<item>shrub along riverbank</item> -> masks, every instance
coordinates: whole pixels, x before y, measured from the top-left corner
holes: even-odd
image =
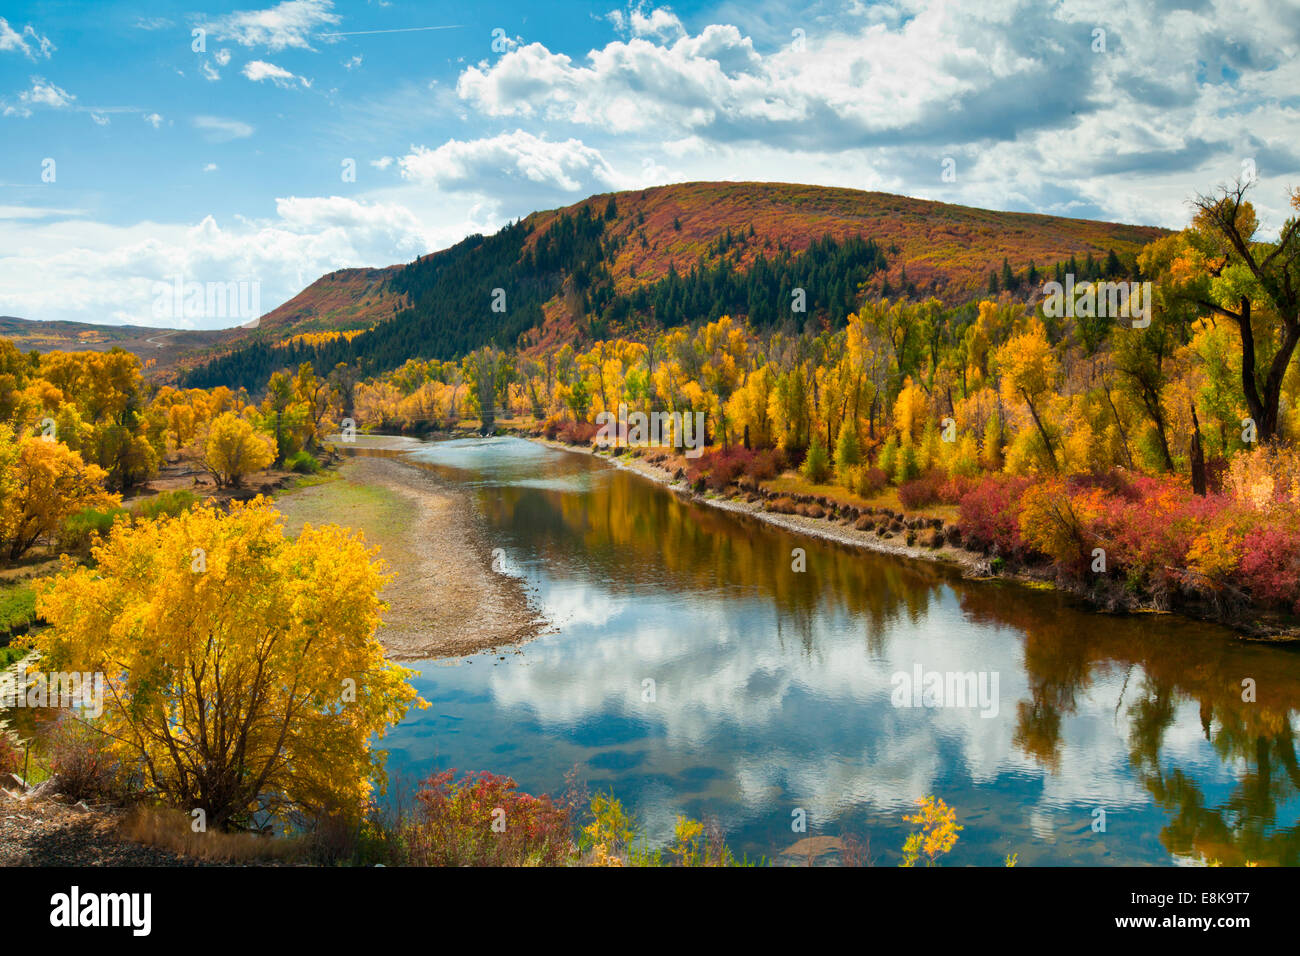
[[[1300,475],[1300,453],[1275,446],[1237,455],[1201,496],[1177,476],[1158,478],[1120,469],[1064,476],[961,475],[935,468],[895,486],[877,469],[856,465],[844,470],[849,486],[830,483],[831,465],[812,475],[807,467],[793,468],[778,450],[708,449],[695,460],[662,448],[601,448],[588,429],[567,422],[518,431],[555,445],[599,454],[714,505],[747,511],[787,527],[902,556],[955,563],[971,576],[1007,575],[1055,585],[1108,612],[1162,611],[1221,622],[1252,638],[1289,643],[1300,636]]]

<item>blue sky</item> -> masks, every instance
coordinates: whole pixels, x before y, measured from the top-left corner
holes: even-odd
[[[1190,196],[1254,168],[1264,228],[1275,231],[1286,214],[1286,189],[1300,183],[1300,2],[933,2],[929,0],[721,3],[431,3],[250,0],[249,4],[6,3],[0,27],[0,315],[155,325],[152,291],[158,281],[257,281],[267,311],[330,269],[402,262],[533,211],[573,202],[593,192],[699,179],[752,179],[855,186],[993,208],[1182,226]]]

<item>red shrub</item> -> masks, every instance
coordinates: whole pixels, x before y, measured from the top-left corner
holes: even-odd
[[[736,482],[743,475],[755,482],[775,477],[781,464],[780,452],[774,450],[752,451],[739,445],[728,448],[711,450],[690,463],[687,470],[687,480],[693,484],[702,478],[708,488],[718,492]]]
[[[0,730],[0,774],[9,773],[17,773],[21,768],[21,754],[13,738],[5,730]]]
[[[879,494],[887,485],[889,481],[888,475],[877,466],[863,467],[858,487],[854,490],[865,498],[872,498]]]
[[[956,505],[968,493],[978,486],[980,480],[978,477],[952,474],[943,478],[938,484],[938,500],[945,504]]]
[[[769,480],[776,477],[784,467],[784,461],[781,452],[777,449],[764,449],[753,454],[745,469],[745,475],[757,481]]]
[[[978,485],[960,499],[957,524],[964,540],[978,548],[985,550],[996,548],[1002,554],[1009,555],[1022,554],[1025,546],[1019,528],[1019,503],[1024,491],[1032,482],[1025,478],[996,475],[983,478]]]
[[[931,474],[912,481],[906,482],[899,486],[898,491],[899,501],[907,511],[913,510],[937,503],[940,499],[939,484]]]
[[[1243,554],[1239,571],[1242,584],[1255,598],[1284,605],[1300,614],[1300,531],[1293,520],[1258,526],[1245,534]]]
[[[1153,589],[1171,588],[1176,585],[1187,565],[1187,555],[1196,536],[1210,526],[1214,518],[1228,503],[1222,496],[1197,497],[1188,487],[1174,480],[1137,476],[1131,480],[1137,494],[1131,499],[1112,497],[1105,499],[1106,508],[1096,522],[1095,532],[1107,550],[1108,563],[1124,574],[1133,585]]]
[[[599,430],[594,423],[566,421],[559,426],[558,433],[559,440],[569,444],[582,445],[590,445]]]
[[[468,774],[459,782],[454,782],[454,769],[428,777],[416,795],[423,814],[416,827],[412,856],[417,864],[436,866],[482,866],[559,865],[570,860],[574,852],[569,810],[546,796],[534,796],[517,791],[515,780],[487,773]]]

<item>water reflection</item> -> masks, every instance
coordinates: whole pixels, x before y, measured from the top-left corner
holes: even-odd
[[[458,666],[428,664],[418,682],[432,709],[414,714],[389,737],[392,770],[413,775],[451,766],[508,773],[529,790],[556,790],[575,764],[593,788],[612,789],[639,812],[656,838],[667,838],[677,813],[717,816],[739,850],[774,857],[804,835],[790,832],[791,811],[805,809],[811,833],[868,835],[879,863],[894,863],[905,833],[900,813],[922,794],[940,794],[966,825],[951,862],[996,865],[1008,851],[1025,863],[1297,862],[1300,776],[1294,751],[1295,711],[1300,699],[1300,655],[1236,642],[1212,627],[1160,616],[1104,617],[1082,611],[1062,596],[1009,585],[966,582],[944,568],[875,555],[786,533],[757,521],[688,502],[640,477],[587,458],[508,438],[432,444],[410,456],[447,479],[469,486],[494,539],[559,628],[503,661],[482,655]],[[891,676],[920,664],[926,671],[997,672],[1000,694],[997,717],[980,717],[978,709],[893,707]],[[791,571],[791,549],[806,549],[807,572]],[[1242,701],[1242,679],[1257,681],[1257,702]],[[1093,832],[1097,809],[1106,810],[1106,832]]]

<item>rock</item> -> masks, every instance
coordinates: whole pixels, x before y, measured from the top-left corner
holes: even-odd
[[[33,787],[20,798],[26,802],[52,798],[58,793],[59,783],[57,776],[52,776]]]

